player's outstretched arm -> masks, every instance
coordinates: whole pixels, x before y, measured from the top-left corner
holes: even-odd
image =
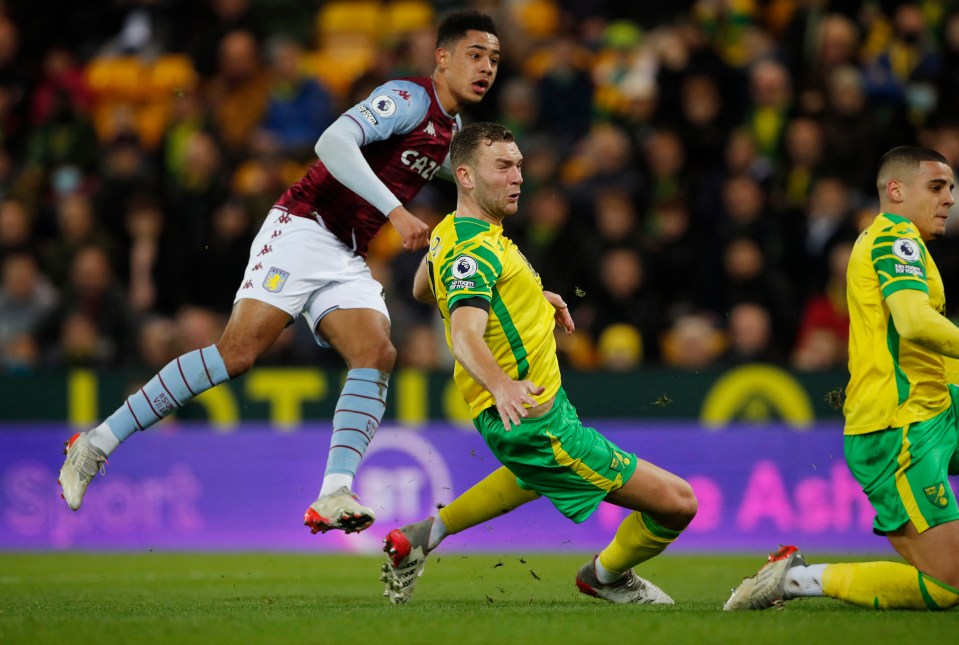
[[[484,339],[484,334],[489,316],[485,310],[477,307],[461,306],[452,313],[450,327],[452,350],[454,356],[473,378],[492,394],[496,402],[496,406],[506,431],[510,431],[512,425],[519,425],[521,419],[528,416],[528,408],[538,404],[531,396],[541,394],[546,390],[542,386],[538,386],[527,380],[515,381],[499,367]]]
[[[928,294],[916,289],[902,289],[887,297],[886,302],[897,330],[901,337],[947,357],[959,358],[959,328],[935,310],[930,304]]]
[[[544,290],[543,294],[547,301],[556,309],[555,316],[556,324],[562,328],[567,334],[571,334],[575,329],[575,325],[569,312],[568,306],[560,295],[549,291]]]

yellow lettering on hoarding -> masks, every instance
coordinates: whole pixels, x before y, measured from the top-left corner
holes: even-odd
[[[801,429],[807,428],[813,424],[815,415],[811,402],[805,389],[794,377],[784,370],[772,366],[757,364],[735,368],[722,375],[705,395],[700,416],[701,423],[708,429],[719,429],[735,420],[766,422],[781,420],[794,428]]]
[[[446,419],[458,425],[467,426],[471,426],[472,420],[469,408],[454,381],[451,377],[448,381],[444,389],[444,406],[443,404],[444,415]]]
[[[402,425],[409,426],[421,426],[429,420],[428,399],[428,377],[426,373],[417,369],[403,369],[394,375],[391,391],[395,391],[396,411],[396,421]]]
[[[205,409],[209,425],[217,432],[226,433],[235,430],[240,421],[239,407],[233,392],[226,384],[206,390],[193,400]]]
[[[74,369],[69,372],[67,380],[67,394],[69,423],[76,428],[86,428],[96,423],[98,415],[98,381],[95,371],[87,369]]]
[[[298,369],[288,368],[260,368],[250,372],[245,379],[246,393],[250,399],[265,401],[270,404],[269,420],[281,430],[292,431],[303,419],[302,405],[308,401],[319,401],[325,396],[327,389],[327,378],[320,370],[305,368]]]

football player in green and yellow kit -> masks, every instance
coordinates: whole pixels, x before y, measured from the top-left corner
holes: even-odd
[[[475,426],[503,466],[428,519],[393,530],[386,537],[387,562],[383,568],[386,594],[394,604],[409,601],[428,554],[446,537],[498,516],[544,495],[563,514],[576,523],[585,521],[603,500],[631,509],[610,544],[576,573],[576,584],[582,592],[616,603],[673,603],[667,594],[632,571],[632,567],[661,553],[694,518],[696,498],[688,482],[613,444],[597,431],[583,425],[563,389],[553,333],[556,324],[571,332],[574,324],[560,296],[544,291],[539,275],[503,231],[502,219],[517,212],[522,180],[522,156],[510,130],[493,122],[469,125],[452,139],[450,155],[457,187],[457,208],[432,231],[430,248],[415,278],[414,297],[437,304],[444,321],[447,342],[455,360],[454,380],[469,405]]]

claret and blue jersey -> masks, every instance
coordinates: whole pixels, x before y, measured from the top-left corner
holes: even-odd
[[[401,203],[408,203],[435,174],[447,159],[451,139],[460,127],[459,118],[446,113],[436,96],[432,78],[417,77],[390,81],[375,89],[370,96],[343,113],[362,130],[361,152],[374,173]],[[369,243],[386,221],[385,216],[368,202],[336,180],[321,161],[317,160],[302,179],[289,188],[276,203],[294,215],[310,218],[319,217],[331,232],[365,258]]]

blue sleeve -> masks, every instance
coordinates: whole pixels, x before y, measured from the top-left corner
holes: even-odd
[[[413,130],[426,116],[430,107],[430,98],[424,88],[409,81],[393,80],[375,89],[371,95],[344,113],[358,124],[363,132],[363,145],[387,139],[394,135],[404,134]]]

